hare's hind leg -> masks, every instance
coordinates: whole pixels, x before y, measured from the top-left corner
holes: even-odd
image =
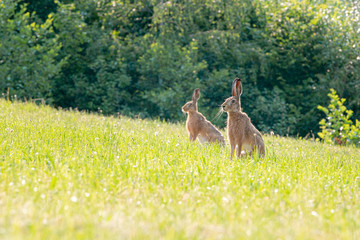
[[[242,144],[238,144],[240,145],[237,145],[236,153],[236,157],[242,157]]]
[[[257,135],[256,140],[256,149],[255,147],[256,153],[257,153],[259,157],[264,157],[265,153],[265,145],[263,140],[261,136]]]
[[[256,154],[258,158],[263,158],[265,154],[265,152],[264,145],[256,145],[255,147],[254,145],[252,152],[251,150],[251,155],[254,157]]]
[[[197,133],[190,133],[190,140],[191,142],[195,141],[198,135]]]
[[[260,157],[264,157],[265,155],[265,144],[263,143],[258,146],[259,150],[258,148],[259,151],[259,155]]]
[[[231,161],[234,155],[234,151],[236,147],[236,145],[232,144],[231,145],[231,154],[230,159]]]
[[[202,144],[207,143],[208,142],[206,137],[205,137],[200,134],[199,133],[198,138],[199,142]]]

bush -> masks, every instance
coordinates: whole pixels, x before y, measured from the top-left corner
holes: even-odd
[[[341,100],[334,89],[330,89],[331,92],[328,95],[331,100],[328,108],[320,106],[317,108],[326,114],[326,118],[321,120],[319,123],[322,131],[318,133],[319,137],[323,139],[325,142],[338,144],[341,145],[346,145],[351,144],[360,145],[360,121],[356,119],[355,126],[351,119],[353,112],[352,110],[348,110],[344,105],[346,100],[342,97]]]
[[[1,2],[0,49],[0,89],[22,97],[45,98],[55,106],[69,107],[112,114],[118,113],[158,118],[173,121],[184,120],[179,108],[189,99],[194,88],[199,87],[203,93],[198,106],[206,117],[212,120],[218,110],[218,106],[230,95],[231,82],[237,76],[244,80],[243,108],[260,130],[283,135],[305,135],[312,131],[320,131],[318,123],[322,116],[316,106],[326,104],[328,89],[333,87],[348,100],[348,108],[354,111],[355,116],[360,115],[360,63],[359,4],[355,1],[322,1],[318,3],[309,0],[299,1],[286,0],[281,2],[260,0],[232,1],[168,1],[152,0],[140,1],[122,0],[104,1],[82,0],[45,1],[19,0],[15,1],[5,0]],[[225,125],[225,115],[213,122],[221,127]],[[28,3],[28,9],[37,13],[29,14],[24,6],[18,3]]]
[[[43,24],[37,24],[31,14],[27,12],[26,6],[18,6],[19,1],[9,0],[3,0],[0,5],[0,89],[3,93],[9,91],[9,95],[17,95],[19,99],[42,98],[49,103],[52,101],[52,86],[54,79],[60,72],[63,61],[56,60],[62,44],[58,42],[53,30],[52,25],[53,18],[50,14]]]
[[[59,4],[59,10],[54,16],[54,26],[57,32],[59,41],[63,43],[59,58],[66,59],[66,63],[62,66],[61,73],[55,82],[54,103],[57,106],[77,108],[81,110],[85,110],[96,111],[100,110],[105,114],[111,114],[126,110],[131,103],[131,96],[128,90],[130,85],[131,79],[126,73],[124,61],[122,57],[121,47],[118,46],[114,40],[112,30],[100,27],[102,24],[101,16],[102,12],[98,10],[98,5],[94,2],[88,5],[86,1],[79,1],[75,4]]]

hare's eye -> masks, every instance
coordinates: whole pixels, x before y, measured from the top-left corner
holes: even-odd
[[[235,103],[235,100],[234,99],[230,102]]]

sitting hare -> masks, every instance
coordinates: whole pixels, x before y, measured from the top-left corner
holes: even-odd
[[[200,89],[195,89],[192,97],[192,101],[187,102],[182,108],[182,111],[188,114],[186,123],[186,127],[190,135],[190,141],[194,141],[197,137],[200,143],[211,142],[216,142],[221,143],[224,147],[225,141],[223,136],[219,130],[199,112],[198,113],[197,102],[200,96]]]
[[[236,155],[238,158],[241,154],[242,150],[251,154],[255,151],[259,153],[260,157],[265,155],[265,145],[261,134],[255,127],[251,122],[251,120],[245,112],[241,112],[241,105],[240,96],[242,93],[242,86],[241,79],[237,78],[233,81],[232,88],[232,97],[227,98],[221,106],[223,111],[226,111],[228,115],[227,122],[227,126],[228,136],[231,147],[231,159],[233,158],[234,152],[237,146]]]

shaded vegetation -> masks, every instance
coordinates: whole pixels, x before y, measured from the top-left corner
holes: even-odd
[[[211,121],[224,99],[230,95],[230,83],[236,77],[241,77],[244,83],[243,110],[248,113],[255,125],[264,132],[272,131],[282,135],[302,135],[319,131],[318,123],[322,116],[317,106],[326,104],[329,88],[335,88],[340,96],[347,99],[347,107],[353,111],[353,118],[360,116],[360,33],[360,4],[356,1],[275,1],[258,0],[254,1],[162,1],[158,0],[136,1],[105,0],[53,1],[1,0],[0,5],[0,36],[3,40],[0,44],[0,89],[5,93],[9,88],[10,96],[15,94],[20,98],[45,98],[47,102],[55,106],[78,108],[110,114],[119,112],[123,114],[166,119],[172,121],[183,120],[180,109],[195,87],[200,87],[203,94],[198,107]],[[215,124],[224,127],[225,116],[214,120]]]

